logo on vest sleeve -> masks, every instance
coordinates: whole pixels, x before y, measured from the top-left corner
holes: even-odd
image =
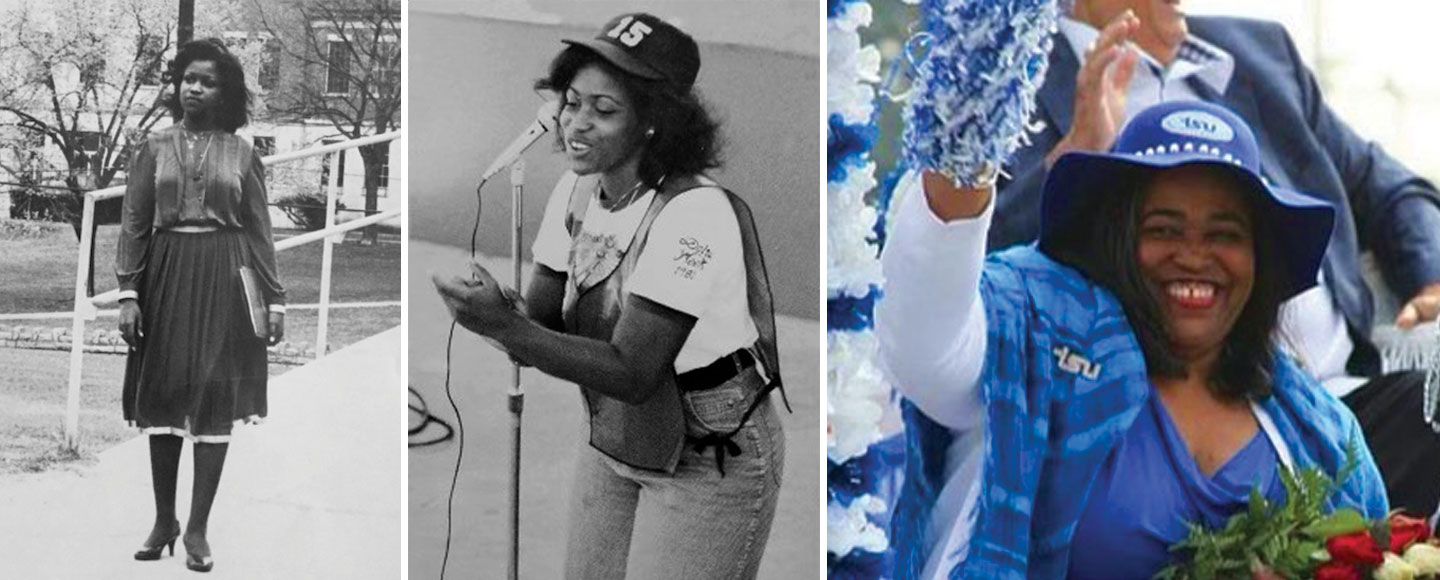
[[[1193,110],[1182,110],[1170,114],[1162,119],[1161,125],[1166,131],[1176,134],[1215,141],[1226,142],[1231,141],[1235,135],[1234,129],[1222,119],[1205,111]]]
[[[1090,380],[1094,380],[1098,378],[1102,365],[1090,361],[1076,352],[1071,351],[1068,346],[1059,346],[1053,349],[1052,353],[1057,359],[1057,367],[1065,372],[1078,375]]]

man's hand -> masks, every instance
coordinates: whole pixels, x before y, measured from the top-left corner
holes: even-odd
[[[1072,151],[1105,151],[1110,148],[1125,120],[1126,94],[1139,58],[1138,49],[1127,43],[1139,28],[1141,22],[1132,10],[1127,10],[1103,28],[1096,41],[1086,52],[1085,61],[1077,74],[1072,122],[1068,132],[1046,157],[1046,167],[1050,167],[1063,154]]]
[[[1436,320],[1440,315],[1440,283],[1435,283],[1421,289],[1419,293],[1405,304],[1400,310],[1395,321],[1396,326],[1402,329],[1408,330],[1420,323]]]

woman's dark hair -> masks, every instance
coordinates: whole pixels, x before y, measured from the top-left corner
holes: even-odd
[[[1171,350],[1160,300],[1145,282],[1137,257],[1141,214],[1145,195],[1154,173],[1135,169],[1132,174],[1110,181],[1128,184],[1112,195],[1099,195],[1094,207],[1072,213],[1092,217],[1075,221],[1046,247],[1053,259],[1071,266],[1113,293],[1121,304],[1144,355],[1149,374],[1177,379],[1185,375],[1184,363]],[[1223,400],[1262,399],[1270,394],[1274,360],[1274,335],[1283,293],[1284,257],[1276,245],[1274,228],[1265,227],[1264,208],[1251,197],[1245,197],[1252,218],[1254,247],[1254,283],[1248,300],[1226,338],[1221,353],[1206,383]],[[1221,172],[1231,184],[1232,191],[1243,191],[1249,186],[1227,171]]]
[[[713,118],[696,90],[669,81],[644,79],[619,69],[589,49],[572,45],[561,51],[552,62],[547,76],[536,81],[534,87],[538,90],[550,91],[562,96],[580,70],[589,65],[598,65],[607,74],[618,81],[633,104],[641,127],[654,128],[654,133],[646,142],[645,151],[639,162],[638,176],[649,187],[658,186],[661,179],[668,175],[694,175],[721,165],[719,123]],[[556,131],[557,146],[563,147],[563,135]]]
[[[183,110],[181,106],[181,86],[186,68],[192,63],[198,61],[209,61],[214,63],[219,74],[220,96],[214,114],[216,127],[231,133],[248,124],[251,94],[245,83],[244,73],[241,63],[226,47],[220,39],[211,38],[190,41],[180,47],[175,58],[168,63],[162,82],[171,86],[172,90],[163,103],[177,122],[183,118]]]

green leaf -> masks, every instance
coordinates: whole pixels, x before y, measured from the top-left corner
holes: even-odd
[[[1388,549],[1390,542],[1390,528],[1387,520],[1380,520],[1370,523],[1370,530],[1373,540],[1383,549]]]
[[[1302,532],[1311,538],[1322,540],[1332,537],[1365,530],[1367,526],[1365,519],[1358,511],[1348,507],[1339,509],[1330,515],[1303,528]]]

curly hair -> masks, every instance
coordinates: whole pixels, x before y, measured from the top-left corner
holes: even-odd
[[[551,63],[547,76],[534,82],[534,89],[564,94],[575,77],[586,66],[595,65],[617,80],[633,104],[640,124],[654,129],[639,163],[639,177],[647,186],[656,187],[666,175],[695,175],[722,165],[720,152],[722,143],[719,126],[696,89],[667,81],[647,79],[625,72],[587,48],[572,45],[560,52]],[[556,140],[557,149],[563,148],[563,136],[557,131]]]
[[[1052,258],[1073,267],[1114,294],[1122,306],[1144,356],[1149,374],[1176,379],[1185,375],[1185,366],[1170,345],[1160,299],[1145,281],[1137,256],[1142,207],[1155,171],[1133,170],[1112,180],[1120,184],[1111,195],[1096,195],[1095,207],[1082,213],[1094,219],[1072,220],[1048,247]],[[1249,298],[1225,338],[1218,360],[1206,379],[1211,391],[1223,400],[1262,399],[1270,395],[1276,349],[1275,334],[1280,306],[1284,300],[1282,272],[1287,272],[1284,255],[1277,246],[1275,229],[1258,226],[1266,222],[1264,206],[1247,196],[1248,210],[1254,218],[1254,282]],[[1232,184],[1231,191],[1242,192],[1246,186],[1230,172],[1219,171]]]
[[[179,48],[175,58],[168,63],[161,83],[170,86],[172,90],[163,103],[177,122],[184,117],[180,101],[181,86],[186,68],[192,63],[198,61],[209,61],[214,63],[219,74],[220,96],[214,115],[216,126],[227,132],[232,133],[249,123],[249,112],[252,96],[246,84],[243,68],[238,58],[234,56],[220,39],[210,38],[189,41]]]

